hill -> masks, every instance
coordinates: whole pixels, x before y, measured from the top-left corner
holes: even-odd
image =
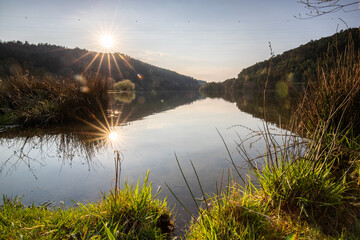
[[[73,77],[80,74],[93,74],[97,73],[115,82],[128,79],[135,83],[137,90],[179,90],[198,89],[201,83],[191,77],[179,74],[175,72],[154,66],[140,61],[120,53],[116,53],[110,54],[93,52],[78,48],[70,49],[64,47],[46,44],[33,44],[12,41],[13,42],[0,42],[0,76],[6,76],[27,71],[33,75],[40,75],[49,73],[66,77]]]
[[[244,69],[238,74],[237,78],[229,79],[221,83],[210,83],[201,86],[201,91],[214,91],[221,94],[225,92],[239,92],[253,90],[258,90],[263,91],[268,73],[270,67],[270,71],[267,89],[280,91],[287,90],[291,88],[300,89],[305,86],[310,79],[316,79],[317,69],[319,64],[327,59],[329,55],[334,55],[338,52],[343,52],[350,40],[353,45],[356,53],[358,53],[360,36],[359,38],[359,28],[355,28],[337,33],[332,36],[319,39],[285,52],[270,59],[256,64]]]

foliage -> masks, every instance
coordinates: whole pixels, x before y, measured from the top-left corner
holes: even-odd
[[[78,203],[78,207],[67,208],[61,207],[52,209],[46,204],[39,206],[32,205],[26,208],[22,203],[20,198],[9,199],[4,196],[3,204],[0,208],[0,235],[6,239],[104,239],[108,238],[113,239],[168,239],[173,229],[173,225],[171,221],[171,215],[167,209],[166,200],[161,202],[152,195],[152,191],[151,184],[148,184],[148,175],[144,178],[144,183],[141,188],[138,182],[135,188],[126,183],[123,190],[117,192],[117,199],[112,191],[109,196],[103,195],[103,199],[97,203],[85,204]]]
[[[338,52],[343,53],[348,45],[349,41],[353,41],[353,45],[355,52],[354,58],[358,56],[359,42],[360,38],[359,33],[359,29],[354,28],[337,33],[332,36],[323,38],[319,40],[313,41],[294,49],[287,51],[280,55],[274,56],[272,59],[257,63],[254,65],[244,69],[238,74],[237,78],[229,79],[217,84],[222,86],[225,92],[240,93],[257,90],[256,91],[262,92],[264,88],[267,75],[270,65],[270,61],[272,65],[269,73],[267,90],[275,90],[281,83],[283,90],[285,86],[289,91],[293,89],[300,90],[307,85],[310,79],[316,81],[317,71],[317,66],[327,60],[324,56]]]
[[[125,80],[123,80],[114,84],[113,86],[114,90],[125,91],[134,91],[135,89],[135,84],[129,80],[127,79]]]
[[[246,159],[252,170],[250,175],[256,178],[245,183],[246,187],[242,189],[234,185],[230,194],[217,196],[211,199],[211,209],[201,210],[197,222],[192,224],[188,236],[195,238],[216,239],[277,239],[358,239],[360,231],[359,225],[360,211],[358,204],[359,195],[359,176],[360,156],[358,107],[359,103],[359,65],[358,50],[351,41],[343,51],[328,51],[328,56],[323,62],[319,63],[318,78],[309,84],[308,90],[304,96],[293,118],[293,124],[290,132],[273,133],[267,122],[263,131],[254,131],[238,143],[238,151],[242,157]],[[251,156],[245,144],[250,141],[250,148],[253,142],[264,140],[265,153],[255,157]],[[239,215],[228,209],[233,203],[241,210]],[[238,175],[242,178],[228,148],[229,156]],[[245,217],[249,213],[256,214],[257,218]],[[238,232],[248,235],[241,236]]]
[[[215,82],[211,82],[209,83],[204,84],[199,88],[199,92],[203,95],[211,97],[220,97],[224,95],[225,90],[224,86]]]
[[[76,118],[81,118],[88,119],[95,115],[101,115],[101,108],[106,109],[107,105],[107,82],[96,76],[79,77],[79,81],[69,78],[60,77],[47,74],[40,77],[27,74],[19,74],[3,78],[0,84],[0,107],[5,115],[9,116],[4,123],[18,124],[22,126],[31,126],[35,125],[42,126],[54,123],[62,123],[73,120]]]
[[[128,104],[132,103],[135,99],[136,98],[136,94],[135,91],[129,91],[127,92],[122,92],[116,93],[112,93],[113,96],[115,101],[123,103]]]
[[[20,74],[28,71],[31,75],[38,76],[48,73],[72,78],[74,74],[81,74],[94,73],[102,75],[107,79],[116,82],[126,79],[131,80],[136,86],[136,90],[197,90],[201,83],[191,77],[179,74],[175,72],[154,66],[140,61],[121,53],[106,54],[93,52],[78,48],[70,49],[58,46],[47,44],[33,44],[12,41],[14,42],[0,42],[0,76],[8,76],[14,74]]]

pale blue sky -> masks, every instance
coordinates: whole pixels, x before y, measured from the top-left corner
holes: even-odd
[[[250,1],[236,0],[130,0],[78,0],[65,0],[61,1],[49,0],[0,0],[0,37],[2,41],[18,40],[33,43],[47,43],[59,45],[71,48],[78,47],[90,50],[101,50],[98,41],[98,35],[105,31],[113,33],[116,37],[116,50],[151,64],[178,72],[201,80],[212,81],[222,81],[236,76],[244,68],[269,58],[271,54],[267,43],[270,42],[276,55],[310,41],[334,34],[338,30],[347,28],[339,18],[345,21],[349,27],[358,27],[360,23],[360,11],[345,13],[341,12],[307,20],[300,20],[293,17],[300,13],[304,14],[308,11],[295,0],[281,0],[277,1],[255,0]]]

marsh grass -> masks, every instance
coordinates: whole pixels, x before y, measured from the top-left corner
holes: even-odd
[[[186,238],[191,239],[359,239],[360,233],[359,221],[360,217],[359,199],[359,173],[360,147],[359,143],[360,111],[360,75],[359,54],[355,52],[351,40],[344,53],[328,54],[318,70],[318,79],[310,83],[289,126],[290,131],[273,132],[269,123],[264,123],[263,129],[254,131],[243,139],[239,138],[237,149],[240,155],[249,164],[251,177],[246,182],[240,174],[239,167],[232,157],[224,139],[222,138],[234,169],[244,184],[234,183],[218,194],[208,199],[207,209],[200,209],[199,218],[191,223]],[[263,141],[265,147],[264,152],[256,156],[249,155],[249,146],[258,141]]]
[[[156,199],[156,195],[152,195],[152,190],[151,185],[148,181],[149,171],[144,178],[143,186],[138,180],[136,187],[125,182],[124,188],[116,193],[112,191],[108,195],[104,194],[99,202],[86,204],[76,203],[78,206],[69,208],[61,207],[55,208],[45,204],[41,206],[32,205],[27,207],[22,204],[21,199],[17,197],[11,198],[3,197],[3,204],[0,208],[0,235],[5,239],[112,239],[168,239],[173,229],[173,224],[171,218],[171,214],[168,210],[166,200],[162,201]]]
[[[328,149],[328,152],[322,151],[320,157],[315,146],[308,139],[304,139],[288,132],[275,134],[274,132],[269,132],[271,128],[267,125],[261,133],[257,130],[253,132],[255,140],[249,137],[239,143],[239,151],[246,151],[245,145],[250,142],[258,141],[259,134],[265,143],[266,151],[262,155],[253,157],[244,153],[251,169],[247,180],[241,185],[235,182],[221,190],[216,195],[207,198],[206,208],[200,208],[199,212],[200,216],[190,224],[190,228],[187,232],[186,239],[357,239],[359,232],[358,222],[359,212],[356,196],[348,193],[352,190],[345,173],[339,177],[334,174],[334,160],[330,161],[326,156],[333,156],[336,148]],[[234,162],[234,167],[239,168]],[[240,174],[239,170],[234,172]]]
[[[310,81],[308,88],[294,116],[298,119],[298,124],[297,128],[298,132],[312,140],[312,144],[316,146],[319,158],[324,157],[331,160],[336,159],[335,167],[341,171],[347,171],[349,167],[353,167],[359,164],[360,152],[360,66],[359,52],[354,51],[354,42],[350,40],[344,52],[328,53],[323,62],[318,68],[318,75],[316,81]],[[323,155],[324,151],[328,155]]]
[[[25,74],[19,74],[3,78],[0,82],[0,106],[2,123],[11,124],[18,124],[22,126],[44,126],[53,123],[63,123],[67,121],[73,121],[75,117],[87,119],[91,118],[91,113],[96,115],[100,113],[100,108],[107,108],[107,87],[108,85],[106,80],[94,75],[85,76],[79,76],[75,79],[46,74],[41,76],[34,76],[27,73]]]

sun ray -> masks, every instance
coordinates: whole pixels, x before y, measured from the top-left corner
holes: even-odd
[[[122,114],[123,109],[124,105],[125,104],[122,104],[120,109],[118,117],[116,121],[115,126],[117,126],[119,121]]]
[[[132,108],[128,115],[126,116],[120,124],[121,125],[125,123],[128,119],[135,109],[136,108]]]
[[[82,132],[82,133],[86,135],[98,136],[102,136],[105,134],[103,133],[97,132],[86,131]]]
[[[133,66],[119,53],[117,53],[124,62],[136,73],[137,73]]]
[[[114,61],[115,65],[116,66],[121,78],[123,78],[123,76],[118,64],[116,59],[114,55],[115,54],[111,54],[112,57]]]
[[[105,116],[104,118],[106,122],[107,128],[94,114],[94,120],[95,118],[96,122],[98,122],[104,131],[103,132],[107,133],[110,129],[110,127],[107,119],[101,107],[101,111],[104,116]]]
[[[76,116],[74,116],[75,118],[94,128],[100,131],[100,132],[107,133],[106,128],[104,128],[104,129],[97,126],[91,123],[90,122]]]
[[[98,141],[103,142],[104,145],[106,143],[106,139],[107,139],[106,135],[103,135],[103,136],[95,138],[89,139],[88,138],[87,142],[94,142]]]
[[[104,129],[110,130],[111,128],[111,126],[110,126],[107,118],[105,113],[104,112],[103,108],[101,106],[100,108],[101,112],[105,120],[106,124],[106,126],[103,125],[99,119],[96,118],[96,117],[95,115],[95,120],[102,126],[104,127]],[[101,105],[98,99],[96,99],[99,105],[100,107]]]
[[[101,53],[97,53],[92,60],[87,66],[83,72],[84,73],[87,71],[94,62],[99,55]]]
[[[107,53],[108,65],[109,76],[111,79],[111,66],[110,57],[110,53]]]
[[[87,56],[92,53],[94,53],[90,51],[80,57],[74,60],[72,63],[73,64],[77,62],[83,58]]]
[[[99,65],[97,70],[96,74],[97,76],[99,72],[102,65],[102,63],[104,58],[104,54],[102,54],[101,57]]]

